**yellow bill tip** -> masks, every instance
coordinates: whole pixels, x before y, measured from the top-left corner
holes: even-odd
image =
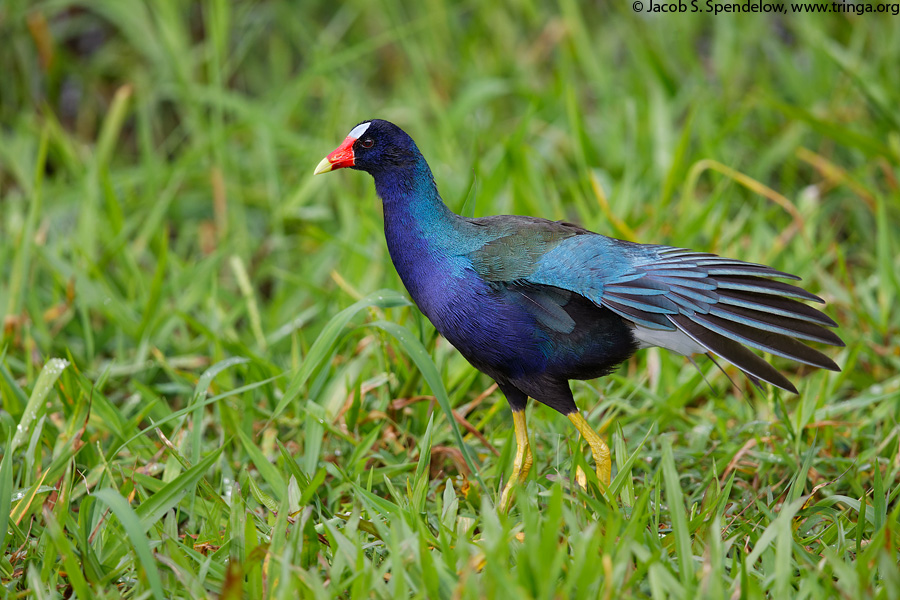
[[[314,174],[316,175],[328,172],[333,169],[333,165],[327,157],[322,159],[315,169]]]

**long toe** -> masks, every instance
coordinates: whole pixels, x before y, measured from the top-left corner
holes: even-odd
[[[596,471],[598,479],[606,488],[609,488],[611,483],[611,462],[608,451],[605,458],[605,461],[601,459],[596,461]]]
[[[611,461],[609,448],[598,433],[588,424],[586,420],[580,412],[575,412],[568,415],[568,417],[582,436],[588,443],[591,449],[595,464],[598,479],[607,489],[611,484]]]

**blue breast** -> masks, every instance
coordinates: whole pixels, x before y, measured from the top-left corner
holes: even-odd
[[[478,277],[465,256],[451,255],[439,236],[424,235],[422,219],[411,220],[385,211],[385,231],[388,248],[396,269],[413,300],[441,334],[475,366],[489,372],[499,372],[510,377],[543,370],[547,363],[549,338],[537,327],[533,316],[521,308],[504,300],[504,294]]]

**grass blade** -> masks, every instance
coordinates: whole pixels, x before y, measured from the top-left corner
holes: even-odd
[[[684,504],[684,496],[675,463],[671,444],[668,438],[663,438],[662,457],[661,467],[666,489],[666,499],[672,524],[673,533],[675,540],[675,550],[681,576],[682,583],[687,584],[692,583],[694,578],[693,555],[691,544],[691,536]]]
[[[153,596],[158,600],[164,600],[166,596],[163,591],[161,578],[140,519],[122,495],[117,490],[106,488],[94,492],[94,497],[106,504],[119,520],[136,554],[137,562],[136,567],[140,566],[146,578]]]
[[[59,377],[69,364],[65,359],[54,358],[48,361],[42,370],[36,382],[31,395],[19,422],[9,448],[10,452],[14,452],[27,438],[30,434],[30,428],[35,419],[46,410],[45,400]]]
[[[409,301],[405,297],[394,291],[388,290],[379,290],[361,299],[331,318],[313,344],[303,362],[291,379],[284,395],[276,406],[269,420],[269,424],[283,412],[288,405],[298,397],[301,389],[313,372],[330,354],[333,346],[351,319],[359,312],[369,307],[387,308],[408,305]]]
[[[463,439],[451,407],[449,398],[440,375],[435,364],[422,344],[409,330],[399,324],[383,321],[377,321],[369,325],[384,330],[395,338],[401,347],[414,362],[431,389],[447,419],[456,443],[467,465],[483,490],[488,490],[479,474],[479,469],[474,461],[468,448]]]

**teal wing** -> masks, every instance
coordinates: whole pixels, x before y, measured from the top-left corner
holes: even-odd
[[[566,309],[575,290],[556,286],[537,284],[528,280],[544,255],[572,236],[591,233],[570,223],[549,221],[536,218],[513,216],[497,216],[470,220],[473,224],[484,229],[489,240],[483,246],[466,255],[478,275],[497,288],[503,288],[509,300],[525,309],[542,325],[552,331],[565,334],[571,333],[576,328],[576,322]]]
[[[467,255],[475,271],[485,280],[495,285],[522,286],[534,296],[532,304],[542,323],[554,323],[557,329],[567,323],[552,306],[560,306],[563,296],[545,291],[555,289],[576,293],[608,309],[634,325],[637,339],[684,353],[711,352],[736,365],[755,381],[762,380],[796,393],[794,386],[778,371],[750,349],[766,352],[829,370],[840,370],[831,359],[799,340],[843,346],[841,339],[827,327],[837,327],[831,318],[802,302],[823,302],[819,297],[778,279],[799,280],[795,276],[761,265],[673,247],[629,243],[592,233],[571,224],[528,218],[493,217],[475,220],[495,229],[496,237]]]

